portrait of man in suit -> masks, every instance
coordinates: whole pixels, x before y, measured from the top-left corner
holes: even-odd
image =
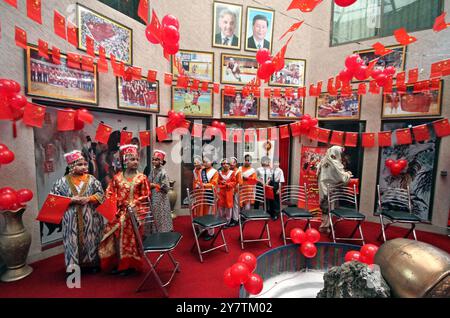
[[[256,51],[262,48],[267,48],[265,49],[271,50],[271,46],[273,25],[273,12],[269,10],[265,10],[254,8],[249,7],[247,10],[247,27],[246,44],[245,49],[251,51]]]
[[[241,28],[242,10],[242,6],[223,3],[218,2],[214,2],[214,33],[213,46],[215,46],[233,49],[240,49],[240,38]]]

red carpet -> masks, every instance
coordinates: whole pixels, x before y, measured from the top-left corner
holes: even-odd
[[[58,297],[70,298],[79,297],[84,298],[107,297],[119,298],[140,297],[147,298],[162,297],[162,294],[151,277],[140,293],[133,292],[143,278],[143,274],[135,274],[125,277],[103,273],[93,274],[86,274],[81,277],[81,289],[70,289],[66,288],[63,254],[30,265],[35,269],[30,276],[20,281],[12,283],[0,283],[0,298],[42,297],[49,298]],[[238,256],[242,253],[239,242],[239,227],[234,227],[225,231],[230,252],[228,254],[220,250],[206,254],[204,263],[200,263],[197,254],[190,252],[193,241],[193,237],[189,217],[178,217],[175,221],[175,230],[183,233],[183,238],[174,254],[176,259],[180,262],[181,272],[177,274],[169,288],[170,298],[233,298],[238,296],[238,289],[232,289],[225,286],[223,282],[223,271],[237,261]],[[450,240],[447,236],[417,231],[418,240],[432,244],[450,253]],[[366,222],[363,228],[367,243],[373,243],[380,245],[376,240],[380,230],[379,224]],[[282,245],[280,220],[270,223],[273,248]],[[245,251],[253,253],[257,256],[269,249],[266,243],[247,243]],[[399,237],[405,234],[406,230],[399,228],[390,228],[388,234],[389,238]],[[258,236],[260,229],[259,224],[252,224],[246,229],[250,235]],[[352,229],[349,225],[341,223],[338,228],[339,234],[344,235]],[[160,265],[160,270],[167,268],[165,262]],[[329,241],[328,237],[322,235],[322,241]],[[314,227],[318,227],[318,223],[314,223]],[[169,273],[168,269],[162,276]]]

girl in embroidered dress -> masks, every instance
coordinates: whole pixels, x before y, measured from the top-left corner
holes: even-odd
[[[235,189],[237,184],[236,175],[234,171],[230,169],[230,164],[228,159],[223,159],[221,163],[222,168],[219,172],[218,189],[218,203],[219,215],[226,218],[228,222],[228,226],[232,225],[231,224],[232,216],[232,210],[234,202],[234,195]]]

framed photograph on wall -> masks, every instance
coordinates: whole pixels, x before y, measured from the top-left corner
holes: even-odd
[[[443,82],[440,80],[439,90],[432,90],[421,92],[413,92],[414,85],[407,85],[407,89],[406,94],[399,94],[395,86],[392,93],[383,95],[382,110],[382,118],[398,118],[419,117],[438,116],[441,114],[442,92]]]
[[[241,48],[242,13],[243,9],[242,5],[214,1],[213,6],[213,19],[212,46],[217,47],[240,50]]]
[[[252,51],[256,52],[261,48],[267,48],[271,53],[272,49],[272,41],[273,37],[274,21],[275,11],[259,8],[252,7],[248,6],[247,9],[246,24],[245,51]]]
[[[25,55],[25,61],[26,77],[25,90],[26,94],[30,96],[56,100],[94,105],[98,105],[98,78],[97,67],[94,63],[94,72],[75,69],[67,67],[67,58],[65,54],[60,54],[61,65],[52,63],[52,56],[49,52],[49,60],[38,55],[38,48],[34,46],[28,46]]]
[[[79,49],[86,50],[86,36],[90,36],[94,41],[94,50],[96,54],[98,54],[100,46],[104,48],[106,53],[106,57],[110,58],[111,53],[115,56],[116,60],[124,62],[126,64],[132,64],[133,62],[132,54],[133,34],[132,29],[125,26],[102,15],[90,9],[79,4],[77,4],[77,16]]]
[[[304,111],[304,99],[299,97],[296,91],[292,97],[285,97],[283,93],[280,97],[274,97],[269,99],[268,104],[268,119],[281,119],[296,120],[300,119],[303,115]]]
[[[213,112],[214,96],[212,88],[208,88],[207,92],[200,89],[196,90],[192,90],[189,88],[186,89],[172,86],[172,96],[171,94],[172,105],[171,109],[177,112],[183,112],[188,117],[213,117]]]
[[[246,98],[243,97],[241,91],[236,92],[235,96],[224,96],[224,90],[222,90],[221,95],[221,117],[224,118],[254,119],[259,119],[260,107],[260,99],[253,96],[253,94],[249,94]]]
[[[269,85],[274,86],[303,87],[305,84],[305,80],[306,60],[302,59],[295,59],[285,58],[285,65],[283,69],[273,74],[269,82]]]
[[[130,109],[148,112],[159,112],[159,81],[149,83],[145,77],[140,80],[125,81],[122,77],[117,77],[117,90],[118,108],[126,109]]]
[[[174,67],[174,59],[179,59],[180,62],[185,74],[191,78],[196,79],[201,81],[214,82],[214,53],[212,52],[191,51],[185,50],[179,50],[176,54],[172,56],[171,71],[175,78],[179,76],[179,72],[178,68]]]
[[[364,60],[365,65],[368,65],[370,61],[374,60],[374,59],[378,58],[374,68],[378,68],[383,69],[389,66],[394,66],[396,69],[396,73],[401,72],[405,70],[406,60],[406,50],[407,50],[406,46],[398,45],[388,46],[385,48],[392,50],[392,52],[383,56],[375,55],[375,51],[373,48],[365,50],[353,51],[361,56],[360,57]],[[352,81],[355,82],[361,82],[359,81]]]
[[[336,96],[332,96],[326,92],[319,95],[316,99],[316,117],[320,120],[357,120],[360,118],[361,106],[361,96],[358,95],[356,89],[351,96],[345,97],[341,96],[340,93]]]
[[[227,84],[231,84],[244,85],[256,78],[257,74],[258,66],[258,62],[254,56],[237,55],[225,54],[221,54],[221,83]]]

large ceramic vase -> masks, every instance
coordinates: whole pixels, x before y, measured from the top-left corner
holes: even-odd
[[[7,268],[6,272],[0,277],[0,280],[4,282],[11,282],[19,280],[30,275],[33,270],[26,262],[27,257],[31,243],[31,235],[25,228],[22,220],[22,216],[25,211],[25,207],[17,211],[4,211],[0,213],[4,217],[5,223],[4,230],[0,232],[0,253],[1,257],[5,263]]]
[[[174,188],[175,181],[174,180],[170,180],[169,183],[169,189],[168,194],[170,206],[171,211],[172,215],[172,218],[176,218],[177,216],[174,212],[175,205],[177,200],[177,194]]]

